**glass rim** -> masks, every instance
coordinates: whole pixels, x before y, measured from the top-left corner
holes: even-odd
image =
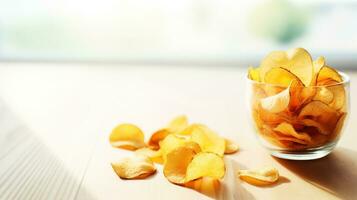
[[[345,73],[340,71],[336,71],[342,76],[343,81],[338,83],[331,84],[325,85],[321,85],[305,86],[306,87],[314,88],[314,87],[318,88],[323,87],[331,87],[341,85],[349,85],[350,81],[350,80],[349,76]],[[287,86],[282,85],[278,84],[276,84],[260,82],[250,79],[247,73],[247,76],[245,76],[246,81],[253,84],[266,85],[268,85],[272,87],[282,87],[286,88]]]

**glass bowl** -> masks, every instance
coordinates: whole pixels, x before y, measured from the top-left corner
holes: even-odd
[[[265,83],[257,82],[247,78],[247,101],[250,118],[255,130],[255,134],[260,142],[273,156],[285,159],[296,160],[308,160],[317,159],[326,156],[333,150],[340,138],[346,123],[349,112],[349,104],[350,100],[349,91],[349,79],[346,74],[339,72],[343,79],[343,82],[318,86],[312,86],[296,88],[293,89],[277,85]],[[266,109],[266,98],[281,94],[285,91],[289,98],[288,103],[284,110]],[[281,101],[280,104],[284,104],[287,100]]]

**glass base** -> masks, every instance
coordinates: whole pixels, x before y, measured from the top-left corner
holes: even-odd
[[[335,142],[324,146],[316,148],[300,151],[279,150],[274,149],[270,149],[270,152],[272,156],[284,159],[293,160],[312,160],[321,158],[328,155],[328,154],[332,152],[332,151],[336,145],[336,142]]]

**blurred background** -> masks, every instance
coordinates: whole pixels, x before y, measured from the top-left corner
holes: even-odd
[[[8,61],[20,62],[24,61],[49,62],[99,62],[144,64],[187,65],[198,65],[207,66],[211,65],[245,67],[249,65],[258,65],[260,58],[272,50],[285,49],[293,47],[303,47],[309,50],[315,57],[323,55],[327,58],[327,62],[338,68],[357,68],[357,1],[347,0],[256,0],[244,1],[228,0],[224,1],[206,0],[184,0],[176,1],[154,0],[13,0],[9,1],[0,1],[0,61]]]

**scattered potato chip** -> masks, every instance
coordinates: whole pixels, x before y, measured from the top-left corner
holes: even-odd
[[[265,167],[265,168],[254,170],[240,170],[238,171],[238,175],[240,178],[241,179],[249,183],[254,185],[261,186],[272,184],[278,181],[279,177],[279,173],[277,169],[272,167]]]
[[[296,132],[294,128],[291,124],[284,122],[280,124],[275,128],[274,127],[274,131],[278,131],[280,133],[284,135],[291,136],[300,140],[303,140],[307,142],[311,142],[311,137],[306,133],[300,133]]]
[[[220,185],[221,185],[219,180],[209,177],[204,177],[197,179],[184,184],[185,186],[186,187],[191,188],[214,199],[219,199]]]
[[[179,116],[173,119],[169,124],[167,128],[170,130],[168,131],[174,133],[184,130],[188,125],[188,120],[186,116],[184,115],[180,115],[182,116]]]
[[[219,179],[223,177],[225,173],[225,167],[223,159],[218,155],[214,153],[204,152],[200,152],[194,156],[192,160],[189,164],[187,168],[186,176],[185,181],[187,182],[203,177],[209,177],[217,179]]]
[[[132,157],[124,158],[117,162],[111,164],[114,170],[119,177],[125,179],[139,179],[144,178],[151,175],[155,173],[156,169],[153,163],[148,157],[142,156],[134,156]]]
[[[149,147],[155,150],[159,149],[160,148],[159,143],[161,141],[167,136],[171,133],[167,129],[163,128],[165,129],[161,129],[152,134],[152,136],[150,138],[148,143]]]
[[[232,140],[226,139],[225,140],[225,152],[223,153],[228,154],[232,154],[238,151],[239,150],[239,146],[234,142]]]
[[[187,182],[186,179],[187,169],[189,165],[193,159],[196,154],[196,152],[191,148],[183,146],[174,149],[168,153],[166,158],[167,158],[164,163],[164,174],[167,179],[171,182],[177,184],[183,184]]]
[[[197,124],[193,130],[191,135],[191,139],[192,141],[197,143],[200,147],[203,152],[211,152],[216,154],[220,156],[223,156],[225,149],[225,140],[213,131],[206,126],[198,124]]]
[[[281,67],[287,69],[298,77],[303,83],[306,86],[310,85],[313,78],[313,65],[311,57],[309,53],[305,49],[301,48],[297,48],[295,49],[291,49],[287,51],[274,51],[264,58],[260,66],[260,78],[264,77],[267,72],[273,68],[277,67]]]
[[[131,150],[135,150],[139,148],[145,147],[146,145],[144,142],[144,135],[140,128],[132,124],[121,124],[116,127],[113,130],[110,135],[110,144],[114,147],[116,147]]]
[[[149,157],[153,162],[161,164],[163,163],[162,155],[161,150],[153,150],[150,148],[145,147],[140,149],[139,149],[135,151],[135,153],[136,155]]]
[[[173,119],[167,126],[167,127],[160,129],[153,134],[149,140],[148,144],[150,148],[154,149],[155,150],[159,149],[159,142],[164,139],[167,135],[174,133],[180,132],[184,130],[188,125],[188,120],[186,116],[184,114]]]
[[[262,108],[272,113],[278,113],[283,111],[288,107],[290,100],[290,95],[289,91],[290,89],[288,86],[288,88],[276,95],[265,98],[260,101]]]
[[[277,67],[273,68],[266,73],[264,78],[264,82],[267,83],[283,86],[288,87],[291,83],[293,81],[300,81],[300,79],[295,75],[288,70],[284,68],[280,67]]]
[[[168,135],[165,139],[160,142],[160,150],[162,154],[163,159],[165,162],[168,153],[169,153],[176,148],[185,146],[185,147],[193,149],[196,153],[200,152],[201,150],[200,145],[195,142],[179,136],[174,134],[170,134],[172,135]]]

